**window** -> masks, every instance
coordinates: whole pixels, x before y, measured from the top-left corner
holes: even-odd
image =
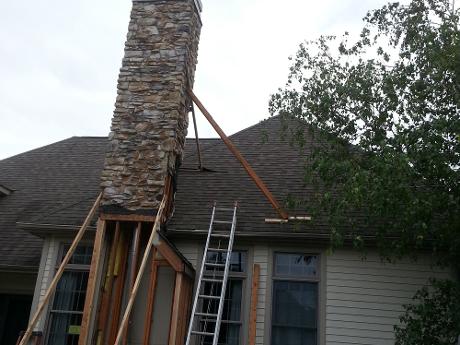
[[[318,257],[314,255],[309,255],[294,253],[275,253],[274,258],[273,292],[272,301],[272,320],[271,345],[317,345],[318,296]]]
[[[76,249],[64,271],[62,276],[58,282],[50,314],[48,332],[48,345],[77,345],[78,341],[85,299],[92,253],[92,246],[79,245]],[[60,263],[70,246],[65,244],[59,262]]]
[[[226,289],[222,319],[218,344],[227,345],[236,345],[241,344],[242,312],[242,305],[244,286],[246,275],[247,257],[247,253],[242,251],[234,251],[231,253],[229,278]],[[218,300],[204,300],[202,307],[202,312],[217,314],[218,308]],[[208,252],[208,256],[207,261],[219,264],[223,264],[226,253],[216,252]],[[220,291],[214,289],[220,289],[220,284],[204,282],[204,293],[208,295],[217,295]],[[216,323],[209,319],[202,319],[202,330],[213,331]],[[218,275],[223,275],[223,268],[216,267],[206,273]],[[212,337],[203,337],[201,344],[206,345],[212,345]]]

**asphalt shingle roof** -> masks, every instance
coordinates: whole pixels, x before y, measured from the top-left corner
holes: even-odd
[[[107,137],[73,137],[62,141],[0,161],[0,183],[15,191],[11,195],[0,197],[0,266],[37,266],[39,261],[41,240],[18,227],[16,222],[76,226],[81,224],[99,191],[99,180],[107,144]],[[195,141],[188,138],[183,163],[179,171],[174,215],[168,224],[168,231],[207,230],[211,206],[215,200],[222,206],[230,206],[237,200],[239,204],[237,231],[241,233],[255,233],[259,232],[281,233],[291,232],[308,234],[312,236],[327,235],[327,227],[319,222],[300,224],[266,224],[265,218],[277,218],[277,214],[220,139],[200,139],[205,171],[198,171]],[[282,124],[279,118],[275,117],[248,128],[231,136],[232,140],[280,203],[289,195],[307,197],[313,191],[303,183],[304,159],[309,152],[308,147],[302,153],[279,136]],[[307,135],[307,143],[314,144],[314,138]],[[299,211],[302,216],[306,211]]]

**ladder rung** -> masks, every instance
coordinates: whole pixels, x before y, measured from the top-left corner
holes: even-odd
[[[193,331],[190,333],[197,335],[212,336],[214,336],[214,333],[206,332],[197,331]]]
[[[227,249],[217,248],[208,248],[208,251],[217,252],[225,252],[229,251]]]
[[[213,223],[220,224],[234,224],[232,223],[234,222],[230,221],[214,220]]]
[[[205,263],[206,266],[217,267],[225,267],[225,264],[214,263],[210,263],[206,262]]]
[[[196,312],[195,315],[202,316],[217,318],[218,315],[216,314],[206,313]]]
[[[206,299],[220,299],[220,296],[206,295],[201,295],[203,294],[199,295],[199,298]]]
[[[223,282],[223,280],[222,279],[206,278],[202,278],[203,281],[212,282],[224,283]]]
[[[228,238],[231,236],[227,234],[215,233],[211,233],[212,238],[213,237],[217,237]]]
[[[234,208],[219,208],[221,207],[217,208],[218,207],[214,208],[219,211],[234,211]]]

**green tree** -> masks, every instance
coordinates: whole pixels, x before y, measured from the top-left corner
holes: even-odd
[[[325,141],[310,154],[306,176],[312,183],[335,193],[326,192],[318,193],[317,212],[327,212],[330,223],[333,245],[341,245],[348,234],[352,236],[355,246],[362,247],[367,244],[360,231],[365,228],[373,228],[377,241],[377,245],[384,257],[393,259],[408,255],[414,255],[422,249],[430,249],[439,263],[460,269],[460,48],[459,11],[453,9],[449,0],[413,0],[407,5],[391,3],[366,15],[360,36],[352,42],[351,36],[346,33],[341,37],[327,36],[302,44],[292,62],[287,84],[270,98],[270,112],[286,118],[296,118],[309,125]],[[290,137],[300,145],[304,145],[303,131],[294,128]],[[357,222],[350,214],[356,211],[364,212],[368,217]],[[305,205],[311,209],[312,199]]]

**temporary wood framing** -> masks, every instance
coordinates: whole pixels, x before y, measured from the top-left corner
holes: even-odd
[[[186,310],[184,310],[185,302],[187,279],[182,272],[176,272],[175,286],[174,291],[173,303],[171,317],[169,338],[168,345],[183,345],[184,337],[184,333],[186,321]]]
[[[144,332],[143,345],[149,345],[150,338],[151,334],[151,327],[153,312],[155,296],[156,287],[157,283],[157,278],[159,263],[155,258],[156,252],[156,248],[153,248],[152,255],[150,276],[148,292],[146,312],[145,317]]]
[[[61,263],[49,287],[48,288],[42,301],[39,305],[29,324],[25,333],[19,345],[26,345],[32,333],[35,326],[39,319],[41,314],[45,308],[48,303],[51,296],[54,292],[58,282],[62,275],[66,266],[74,252],[85,232],[93,217],[102,197],[102,193],[100,193],[97,198],[89,212],[83,224],[79,230],[70,247],[67,253]]]
[[[256,173],[250,165],[215,121],[211,115],[196,96],[190,88],[188,92],[193,101],[197,106],[211,125],[219,135],[225,144],[228,148],[241,164],[248,174],[251,179],[252,179],[268,200],[276,211],[277,211],[281,218],[286,219],[288,218],[288,214],[281,206],[273,195],[261,179]]]
[[[147,262],[152,249],[153,243],[158,231],[165,206],[167,197],[166,193],[164,193],[163,198],[160,204],[158,211],[157,216],[154,223],[150,237],[147,244],[135,282],[129,298],[128,302],[122,321],[120,325],[114,345],[119,345],[122,339],[122,336],[126,328],[127,323],[134,304],[135,297],[136,297]]]
[[[183,272],[184,270],[184,263],[183,261],[171,247],[161,239],[159,235],[157,233],[155,241],[155,246],[163,257],[164,257],[176,272]]]
[[[103,290],[100,307],[98,319],[98,343],[103,343],[106,335],[106,327],[108,323],[107,320],[109,318],[110,302],[112,290],[113,275],[116,255],[116,251],[120,235],[120,225],[117,221],[115,228],[115,232],[112,240],[109,257],[107,268],[107,272],[104,281]]]
[[[109,344],[112,344],[115,339],[117,332],[121,309],[123,293],[123,289],[125,285],[126,268],[127,264],[128,250],[128,245],[125,231],[124,233],[122,231],[121,236],[119,243],[119,251],[117,254],[117,261],[114,268],[114,272],[115,280],[113,288],[114,292],[111,304],[112,305],[111,316],[112,316],[111,323],[109,339]]]
[[[258,292],[260,276],[260,264],[254,264],[253,267],[252,279],[251,296],[250,316],[249,319],[249,345],[256,345],[256,330],[257,312],[258,296]]]
[[[99,275],[101,267],[102,248],[105,236],[106,226],[106,221],[99,219],[97,223],[97,226],[94,244],[90,269],[87,286],[85,303],[83,313],[79,341],[78,345],[86,345],[88,341],[88,337],[90,325],[90,321],[93,314],[94,306],[94,299],[96,288],[97,278]]]
[[[129,214],[114,214],[100,213],[100,218],[104,220],[120,221],[124,221],[145,222],[154,222],[156,217],[154,216],[145,215]]]

